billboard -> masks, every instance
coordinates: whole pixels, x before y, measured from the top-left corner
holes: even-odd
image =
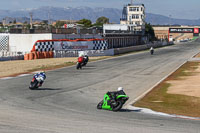
[[[93,45],[93,41],[56,41],[58,42],[54,42],[54,50],[89,50],[93,49],[94,43]]]
[[[172,33],[194,33],[194,29],[192,28],[169,28],[169,32]]]
[[[200,30],[199,28],[169,28],[169,33],[193,33],[198,34]]]
[[[40,40],[36,41],[31,51],[33,52],[37,51],[41,52],[46,51],[60,51],[79,50],[77,51],[84,50],[104,50],[108,49],[108,44],[106,40],[102,39],[78,39],[74,40],[64,39],[60,39],[56,40]]]
[[[194,28],[194,33],[197,34],[199,33],[199,28]]]

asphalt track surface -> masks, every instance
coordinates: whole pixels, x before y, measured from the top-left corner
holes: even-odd
[[[0,79],[0,133],[101,133],[105,132],[116,133],[200,133],[200,121],[187,119],[175,118],[161,116],[141,113],[139,110],[133,110],[123,109],[119,112],[115,112],[103,110],[97,110],[96,105],[102,100],[103,96],[108,90],[112,91],[117,89],[118,85],[124,87],[127,94],[130,98],[128,102],[129,103],[142,94],[194,55],[200,51],[200,43],[196,42],[192,43],[186,43],[158,49],[155,50],[155,54],[151,56],[148,50],[110,59],[96,62],[91,62],[81,70],[76,70],[75,66],[66,68],[59,69],[47,72],[47,78],[43,86],[38,90],[33,90],[27,89],[32,78],[32,75],[5,80]]]

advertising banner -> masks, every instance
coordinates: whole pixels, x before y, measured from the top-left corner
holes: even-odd
[[[94,46],[93,41],[56,41],[58,42],[54,42],[54,50],[92,50]]]
[[[169,31],[171,33],[194,33],[194,29],[192,28],[170,28]]]
[[[42,52],[43,51],[69,51],[92,50],[107,50],[108,48],[108,44],[106,40],[100,39],[79,39],[73,40],[65,39],[62,39],[58,40],[40,40],[36,41],[31,51],[33,52],[36,51]]]
[[[194,28],[194,33],[197,34],[199,33],[199,28]]]

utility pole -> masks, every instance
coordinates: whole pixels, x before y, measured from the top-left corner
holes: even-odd
[[[131,0],[131,5],[133,5],[133,0]]]
[[[33,21],[32,17],[33,19],[33,13],[31,12],[29,13],[30,17],[30,29],[33,29],[33,22],[31,21]]]
[[[50,13],[50,8],[48,11],[48,29],[50,29],[51,22]]]

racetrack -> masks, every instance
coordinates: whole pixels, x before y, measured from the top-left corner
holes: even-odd
[[[102,100],[103,96],[108,90],[112,91],[116,90],[118,86],[123,86],[127,94],[130,98],[128,104],[146,91],[167,75],[173,71],[191,57],[199,52],[200,46],[198,42],[197,42],[186,44],[186,43],[158,49],[155,50],[155,55],[151,56],[148,51],[140,52],[123,56],[96,62],[91,62],[81,70],[76,70],[75,66],[47,72],[47,78],[43,86],[38,90],[29,90],[28,87],[31,80],[32,76],[19,77],[7,80],[0,79],[0,132],[5,133],[100,133],[105,132],[118,133],[120,132],[127,133],[198,133],[200,129],[199,125],[200,121],[165,117],[140,113],[139,111],[123,110],[119,112],[114,112],[95,109],[98,102]]]

